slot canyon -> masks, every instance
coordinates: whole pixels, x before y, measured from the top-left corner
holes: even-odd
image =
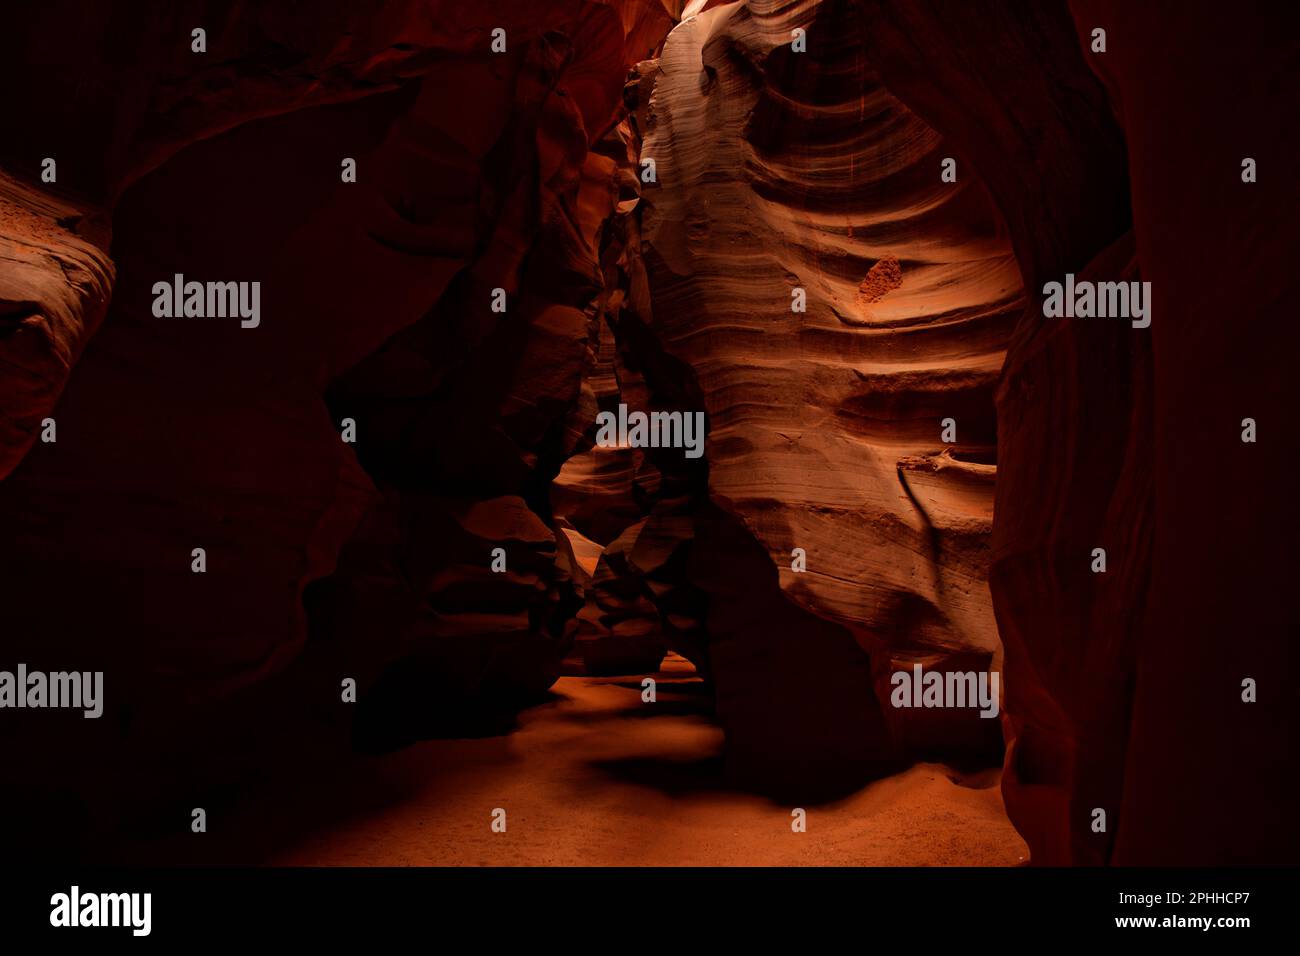
[[[0,718],[2,848],[100,862],[436,865],[1213,865],[1294,862],[1300,843],[1288,762],[1297,746],[1291,594],[1300,529],[1295,479],[1296,238],[1300,41],[1284,5],[1245,5],[1205,25],[1173,5],[1112,0],[546,0],[99,4],[49,0],[0,12],[0,569],[0,671],[102,673],[102,715],[47,708],[18,685]],[[1078,282],[1149,284],[1150,327],[1115,318],[1044,318],[1043,287]],[[255,286],[259,312],[158,311],[156,283]],[[600,440],[597,417],[636,415],[680,436],[700,421],[698,457],[671,441]],[[922,705],[923,673],[970,676],[987,706]]]

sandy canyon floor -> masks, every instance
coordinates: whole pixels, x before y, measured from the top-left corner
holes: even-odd
[[[309,826],[293,837],[281,832],[281,847],[264,862],[289,865],[844,865],[1015,865],[1027,859],[1027,848],[1004,815],[996,769],[965,775],[939,764],[919,764],[834,803],[807,807],[807,832],[791,832],[791,808],[725,787],[721,765],[722,732],[710,718],[703,685],[686,662],[671,656],[658,676],[658,701],[643,704],[639,678],[561,677],[550,701],[522,713],[515,733],[482,739],[428,741],[370,762],[366,780],[353,769],[357,795],[335,794],[350,811],[325,827]],[[507,832],[491,831],[492,809],[506,809]]]

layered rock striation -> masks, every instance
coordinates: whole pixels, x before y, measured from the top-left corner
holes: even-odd
[[[385,751],[423,736],[500,733],[571,664],[594,674],[649,674],[671,649],[691,660],[715,696],[733,783],[804,803],[844,793],[921,756],[1002,768],[1005,808],[1039,864],[1243,863],[1293,860],[1298,842],[1284,766],[1296,733],[1282,684],[1295,656],[1282,638],[1297,525],[1285,422],[1294,403],[1291,234],[1298,189],[1289,175],[1296,50],[1285,14],[1259,6],[1215,20],[1098,0],[975,6],[872,0],[590,0],[229,6],[50,3],[6,12],[0,45],[4,138],[0,150],[0,579],[6,661],[105,673],[105,717],[9,713],[0,732],[9,759],[41,769],[5,812],[119,840],[182,827],[198,793],[216,810],[241,779],[350,746]],[[1042,287],[1069,274],[1084,282],[1150,282],[1153,322],[1044,318]],[[967,708],[896,708],[892,676],[915,668],[1000,676],[1000,720]],[[704,416],[705,452],[598,442],[597,414],[624,410]],[[177,277],[258,287],[259,318],[159,316],[154,285]]]
[[[653,309],[649,331],[690,376],[708,414],[708,500],[694,529],[701,563],[696,580],[709,595],[708,650],[732,762],[743,776],[796,786],[844,786],[902,756],[933,748],[974,755],[999,752],[998,722],[966,714],[907,713],[886,703],[895,666],[987,671],[997,666],[998,646],[985,579],[992,512],[995,437],[992,395],[1020,298],[1020,276],[1004,229],[973,169],[961,167],[955,183],[941,181],[941,165],[954,151],[884,87],[856,37],[869,27],[856,5],[752,3],[719,6],[679,25],[666,42],[648,107],[641,159],[655,161],[655,182],[644,184],[641,226]],[[805,30],[809,53],[791,47],[795,29]]]

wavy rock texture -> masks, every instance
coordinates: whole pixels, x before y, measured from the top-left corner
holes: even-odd
[[[881,0],[388,0],[373,4],[81,4],[55,0],[3,12],[0,73],[0,171],[0,579],[6,663],[106,671],[105,718],[9,711],[0,738],[11,765],[39,768],[0,808],[43,842],[175,832],[198,797],[218,819],[244,780],[353,746],[382,751],[431,734],[497,734],[553,683],[566,655],[596,673],[646,673],[671,649],[690,659],[714,691],[733,783],[803,801],[841,794],[920,756],[1003,766],[1004,805],[1039,864],[1292,862],[1300,845],[1285,757],[1296,748],[1288,603],[1299,523],[1286,427],[1295,404],[1294,138],[1296,41],[1285,12],[1258,6],[1213,19],[1107,0],[981,4]],[[890,673],[912,665],[1003,674],[1004,718],[889,707]],[[1064,276],[1153,283],[1152,329],[1112,320],[1044,321],[1038,290]],[[594,446],[596,413],[620,406],[708,414],[707,454]],[[153,317],[151,284],[179,272],[192,279],[262,282],[262,323]],[[358,681],[360,704],[340,704],[342,677]],[[1108,30],[1108,53],[1086,50],[1095,25]],[[340,183],[341,158],[358,160],[358,182]],[[1242,679],[1259,680],[1259,703],[1241,703]],[[507,53],[487,52],[496,26],[507,29]],[[1243,157],[1258,161],[1259,182],[1240,181]],[[45,417],[57,419],[57,442],[37,441]],[[193,548],[206,548],[207,573],[190,573]],[[190,30],[202,26],[209,51],[190,52]],[[40,181],[43,158],[58,160],[57,182]],[[1259,441],[1239,440],[1244,417],[1256,419]],[[1091,572],[1094,547],[1107,549],[1106,573]]]
[[[1243,406],[1279,415],[1287,403],[1280,357],[1294,351],[1294,326],[1279,315],[1293,272],[1279,262],[1285,209],[1297,206],[1292,180],[1242,184],[1239,155],[1289,156],[1288,132],[1240,103],[1285,105],[1280,64],[1295,59],[1295,43],[1274,14],[1258,8],[1206,31],[1204,16],[1150,7],[1078,2],[1073,17],[1049,3],[990,8],[874,3],[862,43],[889,88],[969,155],[1008,223],[1026,285],[1035,290],[1071,271],[1095,280],[1151,280],[1155,315],[1150,331],[1113,321],[1044,321],[1036,295],[1015,327],[998,392],[998,480],[991,587],[1005,651],[1009,747],[1002,781],[1007,810],[1039,864],[1281,862],[1294,858],[1298,841],[1289,791],[1272,756],[1294,747],[1295,723],[1273,707],[1241,704],[1240,680],[1254,671],[1284,673],[1294,664],[1290,644],[1271,637],[1284,610],[1286,556],[1274,543],[1290,540],[1296,526],[1294,495],[1272,483],[1291,471],[1292,448],[1240,442]],[[1108,31],[1107,53],[1088,51],[1096,27]],[[1108,550],[1106,574],[1090,571],[1094,547]],[[1094,808],[1108,810],[1107,832],[1092,831]],[[1223,488],[1251,487],[1221,506]]]
[[[78,224],[94,212],[50,195],[0,172],[0,480],[10,472],[35,441],[85,343],[103,320],[114,278],[114,268],[101,244],[77,235]]]
[[[1002,785],[1009,816],[1028,842],[1035,863],[1102,862],[1109,837],[1090,833],[1091,807],[1113,803],[1124,753],[1123,727],[1131,693],[1131,658],[1147,573],[1140,562],[1115,562],[1105,577],[1090,573],[1091,550],[1102,542],[1142,543],[1150,494],[1145,462],[1150,434],[1143,407],[1149,384],[1150,354],[1126,322],[1045,322],[1035,294],[1016,323],[998,390],[998,473],[990,582],[1005,658],[1008,747]],[[1130,225],[1123,140],[1103,88],[1088,71],[1066,9],[1044,4],[1007,5],[988,10],[872,3],[863,45],[892,92],[950,137],[986,183],[1008,226],[1025,284],[1032,291],[1070,271],[1080,274],[1103,249],[1119,244],[1089,268],[1090,277],[1113,279],[1133,270],[1131,246],[1118,242]]]
[[[881,706],[895,665],[988,669],[996,664],[998,646],[985,579],[991,518],[994,439],[992,392],[1021,290],[1006,234],[973,172],[965,169],[955,185],[939,181],[940,162],[951,153],[938,135],[883,88],[855,36],[869,27],[853,4],[753,2],[719,7],[684,22],[671,33],[660,59],[641,157],[655,160],[657,183],[644,185],[643,234],[653,309],[652,331],[663,349],[689,368],[709,416],[708,492],[716,511],[697,528],[697,544],[728,569],[709,571],[709,654],[731,758],[743,775],[845,784],[872,763],[935,746],[998,754],[998,725],[968,712],[935,728],[927,716]],[[806,28],[812,55],[790,51],[794,27]],[[807,552],[807,573],[791,571],[793,548]],[[957,440],[945,447],[941,419],[957,422]],[[806,291],[807,312],[791,311],[795,289]]]

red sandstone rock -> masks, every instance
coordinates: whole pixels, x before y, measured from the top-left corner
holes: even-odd
[[[0,480],[12,470],[43,430],[42,422],[51,414],[72,365],[104,317],[113,281],[114,267],[101,246],[77,234],[77,224],[92,213],[0,173],[0,432]]]
[[[888,707],[888,676],[897,667],[1000,669],[1005,676],[1005,805],[1038,864],[1288,862],[1299,843],[1282,766],[1296,739],[1283,681],[1295,654],[1282,638],[1297,521],[1291,444],[1278,438],[1293,406],[1293,211],[1294,40],[1282,13],[1244,9],[1216,25],[1093,0],[993,7],[819,0],[586,0],[235,6],[215,13],[192,3],[88,9],[56,0],[4,13],[0,83],[25,92],[0,108],[0,576],[6,652],[20,660],[108,670],[110,719],[68,731],[7,722],[6,753],[48,768],[28,797],[52,815],[118,829],[129,805],[189,794],[353,725],[361,746],[385,748],[427,733],[485,733],[549,687],[572,640],[593,671],[650,671],[671,646],[712,679],[732,770],[750,786],[804,798],[844,791],[919,754],[996,755],[996,721]],[[263,281],[266,321],[256,330],[152,318],[151,282],[201,268],[207,278]],[[1036,291],[1065,274],[1153,282],[1154,325],[1043,321]],[[592,447],[595,412],[618,405],[708,412],[708,457]],[[337,704],[341,673],[362,688],[356,721]],[[118,783],[86,807],[83,770]],[[359,159],[358,183],[339,184],[340,156]],[[1110,32],[1105,56],[1086,52],[1094,24]],[[508,54],[486,52],[493,26],[507,28]],[[1241,678],[1261,680],[1259,703],[1240,703]],[[189,29],[208,30],[209,54],[190,53]],[[38,182],[45,155],[59,159],[58,183]],[[1259,183],[1240,182],[1243,156],[1258,160]],[[809,55],[789,50],[793,28],[808,30]],[[359,423],[355,447],[338,438],[343,416]],[[207,573],[188,571],[195,546],[207,548]],[[1108,808],[1108,832],[1090,830],[1092,808]],[[60,440],[32,444],[50,414]],[[655,181],[637,182],[642,157],[656,160]],[[1088,568],[1097,546],[1109,552],[1104,576]],[[957,159],[957,184],[937,177],[947,156]],[[1245,415],[1268,437],[1239,441]],[[486,307],[495,288],[507,290],[507,313]]]
[[[793,787],[845,786],[914,743],[941,744],[942,734],[908,732],[908,714],[881,706],[895,664],[994,666],[998,648],[985,580],[987,539],[991,528],[992,393],[1019,290],[1019,276],[1001,227],[972,169],[953,185],[939,180],[944,141],[881,86],[856,37],[871,26],[854,8],[829,4],[752,3],[717,7],[674,29],[659,63],[640,156],[656,160],[656,183],[644,185],[642,224],[653,316],[648,326],[663,350],[687,369],[709,415],[708,496],[715,507],[696,526],[696,543],[716,565],[701,579],[710,599],[707,642],[732,764],[746,777]],[[957,457],[988,464],[933,468],[911,481],[911,459],[944,451],[941,420],[958,421]],[[997,753],[997,723],[948,712],[958,725],[973,719],[973,737],[957,748]],[[806,27],[816,56],[790,51],[794,27]],[[808,572],[791,571],[794,548],[806,551]],[[797,289],[806,292],[807,313],[791,310]],[[831,689],[817,675],[834,671],[841,684]]]
[[[1114,795],[1127,695],[1125,669],[1144,580],[1140,562],[1114,566],[1104,579],[1090,573],[1091,550],[1105,539],[1128,551],[1141,542],[1149,493],[1143,464],[1150,432],[1142,409],[1149,380],[1149,354],[1127,323],[1044,322],[1037,292],[1044,282],[1079,272],[1128,229],[1127,184],[1122,141],[1103,88],[1088,72],[1066,11],[1049,3],[985,8],[868,3],[863,44],[889,90],[949,138],[960,166],[981,176],[1007,225],[1030,298],[1011,337],[998,391],[996,499],[990,584],[1002,642],[1008,751],[1002,786],[1009,814],[1029,844],[1034,863],[1102,862],[1108,838],[1080,839],[1091,820],[1090,808]],[[1132,269],[1131,247],[1120,244],[1089,268],[1108,280]]]
[[[580,406],[601,229],[616,200],[612,162],[589,158],[589,140],[614,121],[627,68],[669,23],[657,2],[625,9],[579,0],[542,6],[523,1],[481,6],[390,3],[377,8],[232,8],[211,18],[170,4],[165,16],[107,10],[72,19],[54,3],[7,18],[5,36],[38,51],[51,28],[62,39],[31,97],[6,101],[3,120],[24,142],[16,163],[9,136],[1,159],[29,178],[41,154],[59,157],[58,187],[112,207],[117,282],[107,320],[91,339],[110,292],[114,264],[74,228],[107,242],[97,206],[50,199],[41,189],[6,178],[0,249],[17,251],[19,265],[0,274],[5,323],[19,326],[0,342],[3,468],[7,472],[68,380],[57,410],[59,443],[39,446],[0,486],[7,652],[108,671],[109,710],[97,733],[60,736],[72,755],[42,786],[76,788],[77,760],[141,759],[116,793],[166,800],[157,760],[189,734],[208,743],[174,759],[176,775],[223,781],[241,759],[221,729],[272,724],[313,712],[338,725],[340,677],[358,680],[363,743],[379,746],[440,729],[470,710],[510,712],[546,691],[565,649],[555,539],[545,520],[545,486],[579,437],[565,425]],[[167,320],[151,316],[151,284],[178,271],[198,280],[260,280],[264,293],[258,329],[213,319]],[[201,20],[210,37],[207,57],[189,53],[189,30]],[[507,27],[508,53],[493,57],[488,30]],[[340,183],[341,157],[358,159],[357,183]],[[207,548],[207,573],[190,573],[192,548]],[[342,417],[357,419],[356,445],[340,440]],[[497,286],[510,297],[504,316],[487,308]],[[12,55],[0,72],[30,70],[28,55]],[[494,546],[506,548],[507,571],[489,570]],[[47,735],[27,735],[22,751],[49,749]],[[69,579],[79,581],[80,600],[66,600]]]

